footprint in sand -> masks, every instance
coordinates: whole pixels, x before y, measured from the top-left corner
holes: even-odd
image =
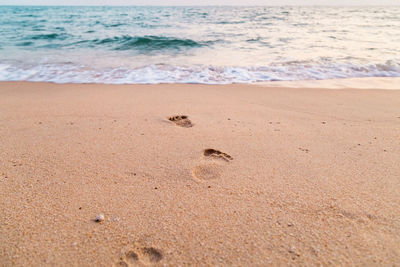
[[[207,157],[212,157],[217,159],[221,159],[228,162],[234,159],[229,155],[223,152],[213,149],[205,149],[203,153],[204,156]]]
[[[123,267],[136,266],[141,264],[146,266],[154,264],[162,260],[163,256],[160,250],[157,249],[152,247],[134,247],[133,249],[129,249],[127,252],[123,253],[123,255],[115,265],[115,267]]]
[[[211,180],[219,178],[222,174],[226,164],[233,160],[231,156],[223,152],[213,149],[205,149],[203,152],[203,157],[202,161],[199,165],[195,166],[192,173],[194,177],[200,180]]]
[[[175,115],[177,116],[172,116],[167,119],[172,122],[173,122],[177,125],[181,127],[189,128],[193,126],[192,122],[189,120],[188,116],[184,115]]]

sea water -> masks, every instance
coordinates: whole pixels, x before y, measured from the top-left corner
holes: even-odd
[[[1,6],[0,11],[0,81],[44,81],[62,83],[110,83],[114,84],[137,83],[198,83],[215,84],[260,82],[282,80],[316,80],[336,78],[375,77],[400,77],[400,7],[216,7],[49,7]]]

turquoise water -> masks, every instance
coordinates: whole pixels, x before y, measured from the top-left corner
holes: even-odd
[[[117,83],[234,83],[241,82],[245,83],[275,80],[302,80],[359,77],[400,77],[400,7],[4,7],[0,8],[0,81],[30,81]]]

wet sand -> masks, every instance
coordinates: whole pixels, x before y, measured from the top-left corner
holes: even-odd
[[[143,265],[174,266],[357,265],[397,265],[400,259],[400,90],[374,90],[267,87],[252,85],[100,85],[2,82],[0,89],[0,266],[139,266]]]

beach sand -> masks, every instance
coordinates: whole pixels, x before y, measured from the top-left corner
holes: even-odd
[[[374,90],[267,87],[254,85],[111,85],[2,82],[0,89],[0,266],[134,266],[139,265],[178,266],[353,265],[395,266],[400,263],[400,90]],[[100,214],[105,216],[97,222],[93,221]]]

